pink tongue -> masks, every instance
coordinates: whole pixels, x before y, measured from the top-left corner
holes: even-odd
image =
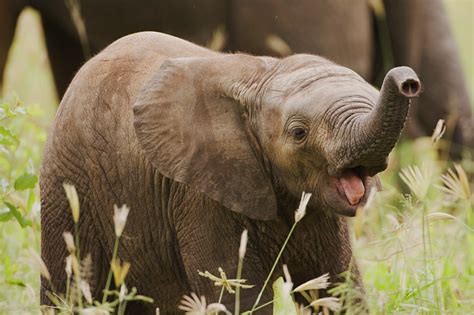
[[[365,188],[362,181],[360,177],[355,174],[354,172],[349,170],[344,172],[343,174],[339,179],[347,199],[351,205],[355,205],[359,203],[365,192]]]

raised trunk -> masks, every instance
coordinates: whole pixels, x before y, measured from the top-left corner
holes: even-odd
[[[347,144],[350,153],[343,156],[337,163],[334,172],[337,172],[345,168],[361,166],[365,166],[370,173],[374,174],[385,169],[387,165],[386,160],[398,139],[403,128],[409,111],[410,99],[417,96],[420,90],[420,82],[415,72],[410,67],[398,67],[389,71],[384,80],[377,103],[373,110],[369,113],[361,116],[354,126],[357,136],[352,139],[354,143]]]

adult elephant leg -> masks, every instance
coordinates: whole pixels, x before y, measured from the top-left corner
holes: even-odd
[[[418,122],[419,126],[410,130],[417,129],[426,135],[430,135],[435,127],[438,119],[446,119],[451,126],[450,132],[454,145],[451,153],[455,156],[459,155],[459,145],[467,145],[474,148],[474,125],[469,98],[454,38],[450,30],[448,18],[441,0],[424,1],[398,0],[385,0],[386,15],[394,57],[395,65],[407,65],[413,68],[419,75],[423,82],[424,91],[412,106],[414,119],[410,119],[409,123]]]
[[[22,8],[20,7],[13,6],[10,1],[0,1],[0,21],[2,21],[2,27],[0,27],[0,97],[2,94],[2,89],[4,73],[9,50],[14,36],[16,24],[17,19]]]
[[[59,98],[62,98],[73,77],[85,60],[80,42],[78,38],[68,33],[66,29],[64,29],[57,25],[48,18],[43,16],[42,20],[49,58]]]

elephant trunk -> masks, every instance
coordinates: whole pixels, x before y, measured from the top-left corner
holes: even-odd
[[[396,143],[404,126],[409,111],[410,99],[417,96],[420,90],[420,82],[415,72],[410,67],[398,67],[389,71],[384,79],[379,98],[375,107],[364,119],[365,120],[362,124],[362,133],[365,137],[362,146],[363,153],[360,155],[359,160],[364,162],[364,165],[375,166],[386,159],[388,155]]]
[[[382,86],[378,100],[375,106],[369,113],[360,116],[354,127],[358,130],[354,130],[357,135],[348,146],[350,147],[350,154],[339,160],[334,171],[337,172],[345,168],[363,166],[369,171],[370,175],[377,173],[385,169],[387,165],[387,157],[397,141],[404,126],[409,111],[410,99],[417,96],[420,91],[420,82],[416,74],[411,68],[402,66],[392,69],[387,73]]]

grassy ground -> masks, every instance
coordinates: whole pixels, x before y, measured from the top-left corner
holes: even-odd
[[[420,139],[413,143],[399,145],[393,157],[392,169],[383,174],[384,191],[377,195],[373,204],[353,221],[357,258],[362,268],[371,310],[379,314],[431,312],[442,309],[442,313],[464,314],[473,313],[474,301],[474,234],[467,225],[474,226],[471,218],[469,223],[468,214],[472,206],[472,200],[464,200],[439,190],[440,174],[445,171],[446,165],[435,159],[435,149],[429,139]],[[5,102],[0,101],[1,141],[10,143],[0,154],[0,192],[2,200],[11,203],[16,211],[17,221],[0,213],[0,314],[21,314],[38,313],[39,267],[30,251],[39,252],[39,203],[38,190],[35,180],[48,127],[53,117],[58,101],[54,89],[37,16],[31,10],[23,14],[9,61],[4,88]],[[472,95],[474,91],[474,42],[471,37],[474,27],[472,16],[474,0],[447,0],[448,10],[459,45],[462,59]],[[429,187],[425,196],[416,197],[403,185],[397,170],[413,164],[423,165],[432,172],[428,174],[421,173],[412,185]],[[472,174],[474,170],[473,160],[465,160],[461,165]],[[5,132],[7,127],[17,139]],[[435,214],[441,212],[452,216]]]

